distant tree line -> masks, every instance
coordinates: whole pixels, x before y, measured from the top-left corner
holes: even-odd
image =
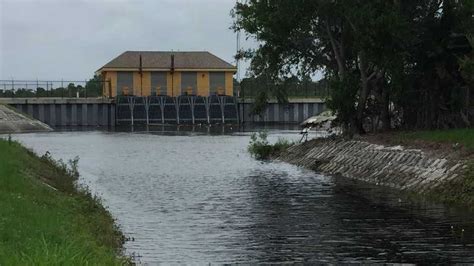
[[[285,0],[262,1],[258,0],[249,0],[242,3],[237,3],[232,13],[235,20],[233,28],[244,32],[259,42],[258,48],[238,52],[237,58],[251,58],[251,74],[255,79],[264,78],[276,84],[283,84],[292,76],[304,77],[322,70],[330,92],[328,106],[337,113],[339,123],[347,134],[360,133],[377,130],[387,130],[395,127],[429,129],[473,126],[474,120],[474,54],[472,50],[474,31],[474,0],[396,0],[390,1],[368,0],[303,0],[299,1]],[[262,87],[266,91],[255,96],[265,102],[266,93],[272,92],[271,87]]]
[[[94,75],[94,77],[85,82],[85,86],[83,85],[75,85],[74,83],[70,83],[66,86],[62,87],[60,86],[52,89],[53,83],[50,86],[48,81],[48,88],[42,84],[42,85],[32,89],[27,88],[27,86],[21,87],[17,84],[14,89],[10,89],[0,88],[0,97],[66,97],[77,97],[78,94],[80,98],[81,97],[98,97],[102,96],[103,82],[101,76]]]

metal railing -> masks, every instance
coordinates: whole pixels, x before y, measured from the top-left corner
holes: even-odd
[[[103,84],[107,81],[91,80],[19,80],[15,80],[0,80],[0,97],[7,98],[5,97],[11,98],[56,97],[75,97],[80,98],[95,97],[99,97],[103,95]]]
[[[110,81],[93,79],[87,80],[12,80],[0,80],[0,98],[17,98],[40,97],[60,97],[77,98],[100,97],[112,94]],[[299,85],[286,88],[285,93],[288,98],[325,98],[329,96],[329,89],[325,86],[316,86],[313,82],[308,85]],[[234,84],[233,95],[228,96],[236,96],[240,98],[255,98],[261,90],[260,85],[253,84],[249,85],[243,83],[241,84]],[[125,95],[140,95],[144,89],[129,88],[130,93],[125,93]],[[159,89],[147,88],[147,91],[150,91],[152,96],[162,94]],[[190,95],[193,93],[187,93],[188,90],[179,90],[179,95],[172,95],[170,96]],[[225,90],[221,91],[217,90],[209,94],[225,95]],[[166,92],[173,91],[168,88],[162,88],[161,90]],[[275,85],[270,84],[266,84],[267,88]],[[119,95],[124,95],[121,89]],[[270,93],[270,97],[275,96]]]

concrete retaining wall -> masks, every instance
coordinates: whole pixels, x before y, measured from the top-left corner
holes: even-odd
[[[151,123],[193,123],[229,123],[248,122],[281,123],[300,123],[309,117],[319,114],[326,109],[324,99],[314,98],[290,99],[287,104],[281,104],[271,99],[262,115],[250,115],[254,100],[249,99],[236,101],[233,97],[209,97],[207,108],[203,97],[195,97],[193,102],[194,110],[191,111],[188,96],[177,98],[167,97],[161,104],[157,100],[163,97],[149,97],[148,120],[144,99],[140,97],[133,97],[133,122],[145,124],[147,120]],[[127,97],[117,99],[95,98],[0,98],[0,103],[7,104],[26,114],[51,126],[113,126],[117,124],[130,124],[132,120],[130,102],[125,101]],[[179,113],[175,112],[178,108]]]
[[[51,126],[107,126],[115,124],[115,109],[113,105],[107,104],[89,104],[83,103],[79,104],[73,103],[67,104],[17,104],[11,105],[18,110],[31,116]]]
[[[250,115],[253,103],[253,100],[246,100],[241,102],[239,106],[240,112],[239,116],[247,122],[258,122],[281,123],[300,123],[309,117],[316,115],[326,110],[325,100],[317,98],[312,99],[310,98],[307,99],[303,98],[301,99],[289,99],[288,104],[280,104],[273,100],[269,101],[265,110],[261,115]]]
[[[47,125],[39,121],[26,116],[11,109],[4,105],[0,104],[0,134],[13,133],[35,132],[44,131],[51,131],[52,129]]]
[[[298,144],[291,147],[277,158],[281,160],[325,173],[339,175],[389,187],[423,193],[435,188],[452,179],[458,177],[466,166],[461,162],[433,156],[427,154],[421,150],[405,149],[399,146],[395,147],[387,147],[360,141],[326,140],[314,140],[302,144]]]
[[[0,100],[1,103],[7,104],[15,108],[19,111],[45,123],[53,127],[58,126],[104,126],[115,125],[115,106],[111,100],[100,98],[5,98]]]

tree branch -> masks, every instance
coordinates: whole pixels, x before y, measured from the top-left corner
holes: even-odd
[[[338,65],[338,71],[340,78],[343,78],[345,75],[345,65],[343,60],[344,60],[341,56],[340,52],[340,48],[338,48],[338,44],[333,35],[329,27],[329,25],[326,21],[326,30],[328,34],[331,45]]]

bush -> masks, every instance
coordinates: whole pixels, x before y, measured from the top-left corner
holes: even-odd
[[[259,160],[265,160],[277,155],[281,152],[287,149],[287,148],[293,144],[287,140],[282,138],[278,138],[277,142],[273,145],[269,143],[267,139],[268,135],[266,131],[263,131],[256,133],[252,133],[250,142],[248,148],[249,153],[255,158]]]
[[[71,193],[77,191],[76,182],[79,178],[79,174],[78,167],[79,157],[77,156],[66,163],[62,159],[54,160],[48,150],[45,154],[40,157],[40,160],[50,167],[54,173],[54,174],[47,173],[43,170],[36,171],[38,174],[44,176],[44,179],[52,185],[62,191]]]

